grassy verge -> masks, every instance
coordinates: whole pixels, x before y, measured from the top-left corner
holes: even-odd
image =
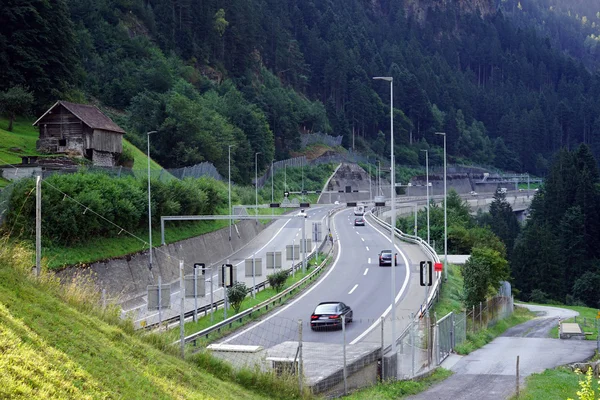
[[[139,399],[235,399],[292,398],[293,388],[277,381],[276,377],[246,372],[244,376],[233,372],[220,378],[200,367],[197,360],[184,361],[169,347],[163,352],[147,337],[134,333],[131,324],[121,321],[117,309],[100,310],[94,306],[99,300],[90,283],[80,282],[70,285],[61,285],[52,275],[43,275],[39,280],[30,276],[30,252],[15,246],[7,248],[2,241],[0,249],[0,346],[2,353],[0,360],[0,398],[70,398],[87,399],[106,398]],[[253,391],[243,387],[235,382],[247,384]],[[264,384],[263,388],[257,387],[256,382]]]
[[[563,322],[575,322],[579,323],[583,332],[588,332],[592,334],[586,335],[586,340],[592,340],[596,341],[598,336],[598,332],[595,327],[598,310],[594,308],[583,307],[579,306],[564,306],[562,305],[558,306],[550,305],[550,306],[563,308],[573,310],[579,312],[579,316],[562,321]],[[559,338],[558,326],[553,328],[550,333],[551,337],[555,338]]]
[[[32,119],[18,118],[14,123],[12,133],[7,130],[9,122],[4,118],[0,118],[0,164],[8,163],[11,164],[21,164],[21,156],[30,155],[38,155],[36,148],[36,144],[39,134],[36,128],[30,125],[34,122]]]
[[[124,234],[114,238],[97,238],[92,242],[84,243],[78,246],[65,247],[53,246],[44,248],[42,254],[47,263],[49,269],[58,269],[70,265],[86,265],[97,261],[121,256],[147,250],[144,241],[148,242],[148,231],[134,233],[138,238]],[[173,223],[165,228],[165,243],[171,243],[208,233],[228,226],[228,221],[224,220],[212,221],[188,222]],[[153,229],[153,247],[161,246],[161,237],[160,230]]]
[[[419,380],[397,381],[389,383],[375,385],[369,388],[358,391],[344,398],[350,400],[388,400],[404,398],[408,396],[417,394],[422,392],[434,385],[446,379],[453,374],[451,371],[442,368],[438,368],[431,375]]]
[[[214,313],[212,322],[210,314],[199,316],[198,321],[186,323],[184,327],[186,337],[187,336],[210,327],[224,320],[224,314],[222,309]],[[227,335],[251,321],[254,321],[271,310],[263,309],[254,313],[245,320],[236,322],[221,329],[220,332],[212,334],[209,339],[203,338],[199,340],[199,344],[204,347],[211,342]],[[250,295],[243,301],[240,312],[251,308],[279,294],[274,289],[269,287],[255,294],[255,299]],[[297,272],[294,276],[290,275],[287,280],[282,290],[285,290],[302,279],[314,271],[308,268],[305,273]],[[179,330],[170,330],[163,334],[169,343],[179,340],[180,334]],[[320,255],[315,259],[311,259],[308,266],[313,267],[319,264],[325,260],[325,255]],[[305,283],[298,288],[298,291],[313,283],[314,279]],[[297,292],[289,295],[286,299],[282,299],[280,303],[281,304],[297,293]],[[228,312],[228,317],[233,316],[234,312],[231,308]],[[320,275],[325,268],[323,268],[316,276]]]
[[[510,400],[535,400],[539,399],[550,400],[558,400],[582,398],[577,396],[577,393],[580,388],[579,384],[585,377],[577,374],[565,368],[557,368],[530,375],[526,380],[526,387],[520,393],[520,397],[513,396]],[[596,379],[592,379],[592,388],[596,395],[588,398],[591,399],[598,398],[598,383]]]
[[[486,345],[508,329],[512,327],[527,321],[535,317],[535,314],[524,308],[520,307],[516,307],[513,313],[510,317],[497,321],[493,326],[474,332],[468,332],[467,335],[466,341],[456,347],[455,350],[458,354],[465,355]]]

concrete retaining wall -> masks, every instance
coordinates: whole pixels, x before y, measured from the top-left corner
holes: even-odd
[[[149,255],[147,251],[109,260],[94,263],[84,270],[76,267],[69,267],[56,274],[62,279],[70,279],[77,274],[91,274],[101,287],[106,289],[109,296],[113,298],[118,298],[120,302],[146,294],[148,284],[157,284],[158,276],[161,275],[163,283],[168,283],[179,279],[179,260],[184,260],[185,273],[193,273],[193,263],[203,262],[207,265],[219,262],[246,245],[268,225],[248,220],[244,220],[236,224],[239,237],[234,226],[231,242],[229,238],[229,227],[200,236],[158,247],[153,249],[153,271],[148,271]]]

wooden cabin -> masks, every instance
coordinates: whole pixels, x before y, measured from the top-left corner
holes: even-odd
[[[32,124],[39,128],[39,139],[36,144],[37,150],[42,153],[60,153],[88,158],[94,165],[103,166],[115,166],[119,156],[123,150],[122,139],[125,131],[104,114],[95,106],[78,104],[62,101],[58,101],[37,120]]]

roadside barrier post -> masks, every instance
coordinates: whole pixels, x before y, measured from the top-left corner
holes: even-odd
[[[385,366],[384,353],[384,318],[383,316],[380,318],[381,322],[381,381],[383,382],[385,378],[385,369],[384,364]]]
[[[347,369],[346,348],[346,330],[345,315],[342,315],[342,320],[343,342],[343,368],[344,390],[344,395],[347,395]]]
[[[517,356],[516,367],[516,397],[518,398],[520,393],[519,382],[519,356]]]
[[[298,349],[299,357],[297,369],[298,373],[298,381],[300,394],[302,394],[303,390],[303,364],[302,359],[303,361],[302,348],[302,321],[300,318],[298,321],[298,332],[299,340]]]
[[[185,314],[185,293],[184,270],[184,265],[183,260],[180,260],[180,292],[181,296],[180,307],[180,337],[181,355],[182,359],[185,359],[185,333],[184,326],[185,320],[184,322]],[[196,271],[195,267],[193,271]]]

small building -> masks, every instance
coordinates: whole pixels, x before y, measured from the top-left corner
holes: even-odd
[[[96,166],[115,166],[119,156],[123,150],[122,139],[125,131],[116,124],[96,107],[91,105],[76,104],[64,101],[58,101],[37,120],[32,124],[39,128],[39,139],[36,144],[37,150],[42,153],[50,153],[55,154],[60,153],[87,158]]]

